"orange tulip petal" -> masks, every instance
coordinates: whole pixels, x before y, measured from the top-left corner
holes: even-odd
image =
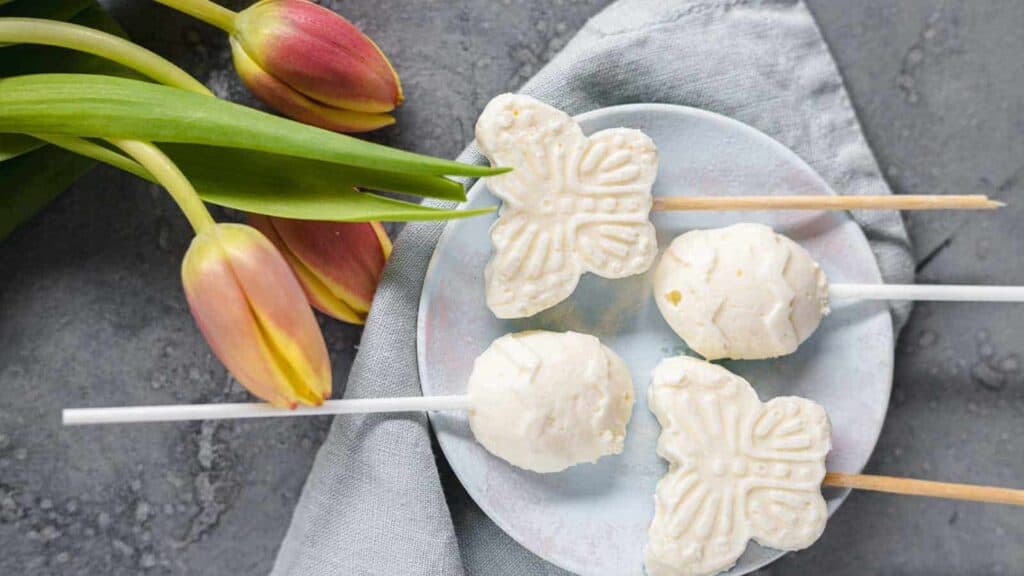
[[[273,225],[272,219],[264,215],[254,214],[249,214],[248,219],[250,224],[265,235],[279,250],[286,260],[299,281],[311,305],[325,314],[343,322],[359,325],[365,324],[365,314],[360,314],[335,296],[323,282],[297,258],[289,252],[288,248],[278,234]]]
[[[390,250],[390,240],[383,244],[381,239],[387,237],[379,223],[329,222],[296,220],[276,217],[271,219],[276,231],[291,253],[303,263],[335,296],[357,312],[363,314],[368,312]]]

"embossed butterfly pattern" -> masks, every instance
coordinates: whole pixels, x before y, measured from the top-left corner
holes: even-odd
[[[513,171],[487,180],[490,191],[504,202],[490,233],[494,252],[485,272],[487,304],[499,318],[525,317],[554,306],[571,295],[583,273],[592,272],[606,278],[621,278],[645,272],[651,265],[658,249],[654,229],[648,218],[652,203],[651,191],[658,169],[657,151],[651,139],[638,130],[621,128],[602,130],[587,138],[573,118],[530,97],[508,94],[493,98],[481,115],[476,128],[477,144],[493,165],[513,167]]]
[[[782,550],[798,550],[811,545],[823,533],[828,514],[820,489],[825,473],[825,458],[831,447],[829,421],[824,408],[812,401],[795,397],[780,397],[763,404],[749,383],[723,368],[693,358],[679,357],[663,361],[655,371],[648,400],[663,429],[658,442],[658,454],[670,462],[669,472],[658,482],[655,499],[661,504],[650,527],[650,540],[645,555],[649,574],[713,574],[733,566],[751,538],[765,546]],[[701,377],[692,376],[699,369]]]

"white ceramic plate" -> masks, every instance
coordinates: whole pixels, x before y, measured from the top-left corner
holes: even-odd
[[[548,476],[521,470],[489,454],[473,438],[465,414],[443,413],[430,415],[441,446],[455,473],[479,506],[511,537],[545,560],[583,576],[642,574],[642,552],[653,511],[653,489],[668,466],[654,454],[659,428],[645,401],[650,372],[662,358],[687,352],[687,348],[661,318],[652,299],[650,274],[614,281],[586,274],[570,300],[526,320],[497,320],[485,305],[483,272],[491,251],[488,231],[494,216],[449,222],[428,270],[420,304],[418,354],[424,395],[462,394],[474,360],[497,336],[526,329],[571,330],[595,335],[624,358],[631,370],[638,396],[623,453]],[[873,450],[886,413],[892,380],[893,338],[890,318],[883,303],[855,303],[838,306],[796,354],[772,361],[732,361],[724,365],[752,382],[764,401],[778,395],[800,395],[824,404],[833,422],[833,448],[828,461],[829,470],[860,472]],[[658,145],[661,164],[653,195],[833,194],[825,182],[795,154],[755,129],[720,115],[681,106],[642,104],[605,108],[577,117],[586,133],[617,126],[641,129]],[[878,266],[859,227],[844,212],[762,212],[737,213],[660,213],[653,216],[662,249],[676,236],[690,229],[716,227],[738,222],[764,222],[802,244],[820,262],[832,282],[880,282]],[[745,574],[781,556],[781,552],[751,544],[731,574]],[[497,205],[482,179],[470,190],[469,208]],[[826,490],[830,514],[840,505],[847,492]]]

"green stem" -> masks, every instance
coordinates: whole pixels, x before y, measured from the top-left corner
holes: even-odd
[[[110,165],[133,174],[139,177],[152,182],[157,182],[152,174],[137,162],[115,151],[89,140],[72,136],[53,134],[30,134],[34,138],[78,154]]]
[[[229,34],[233,34],[235,30],[235,21],[236,13],[208,0],[154,0],[159,3],[192,16],[209,24],[221,29]]]
[[[189,181],[171,159],[152,143],[134,140],[116,139],[108,139],[111,143],[121,149],[149,172],[171,195],[190,223],[197,235],[214,226],[215,222],[196,191]]]
[[[47,45],[81,51],[114,61],[138,72],[160,83],[206,95],[213,95],[203,84],[169,61],[146,49],[122,38],[85,26],[45,19],[0,17],[0,43],[23,43]]]

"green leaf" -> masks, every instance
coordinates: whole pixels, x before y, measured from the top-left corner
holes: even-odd
[[[506,170],[464,164],[398,150],[306,125],[222,100],[150,83],[111,77],[71,74],[44,74],[0,79],[0,132],[69,134],[86,137],[135,139],[156,142],[176,142],[255,150],[383,171],[423,175],[485,176],[500,173]]]
[[[42,142],[26,135],[16,134],[0,134],[0,163],[7,160],[39,148],[45,144]]]
[[[207,187],[199,194],[205,201],[243,211],[296,219],[357,222],[378,221],[426,221],[456,219],[475,216],[493,212],[494,208],[463,210],[435,208],[354,190],[338,191],[328,194],[299,194],[291,195],[274,193],[265,189],[253,190],[240,194],[230,188],[218,190]]]
[[[256,151],[185,144],[161,144],[160,148],[173,159],[201,192],[211,188],[222,191],[231,190],[233,196],[243,196],[247,190],[266,198],[276,194],[283,200],[296,195],[324,198],[356,188],[408,193],[419,196],[458,201],[467,199],[462,184],[444,178],[392,173]]]
[[[393,221],[438,220],[475,216],[492,210],[444,210],[358,191],[357,187],[391,191],[416,190],[418,195],[458,201],[466,199],[462,184],[439,178],[394,174],[254,151],[181,144],[164,144],[160,147],[174,161],[190,180],[205,201],[240,210],[276,216],[300,219],[342,221]]]
[[[47,146],[4,162],[0,164],[0,180],[3,184],[3,189],[0,195],[0,238],[4,238],[18,226],[36,213],[92,168],[95,163],[91,160],[51,146]]]
[[[396,220],[401,221],[458,218],[484,213],[491,210],[459,211],[440,209],[380,196],[355,189],[356,184],[370,182],[377,176],[384,185],[392,175],[386,174],[375,175],[372,171],[256,152],[191,145],[164,145],[164,150],[183,171],[204,200],[233,208],[276,216],[315,220],[344,221]],[[106,163],[153,182],[155,178],[141,165],[106,143],[52,134],[46,137],[49,142],[90,158]],[[410,182],[424,179],[431,183],[431,177],[400,176]],[[451,190],[441,189],[438,198],[450,195]],[[448,182],[457,188],[457,194],[462,194],[461,186]],[[210,158],[218,158],[222,164]]]

